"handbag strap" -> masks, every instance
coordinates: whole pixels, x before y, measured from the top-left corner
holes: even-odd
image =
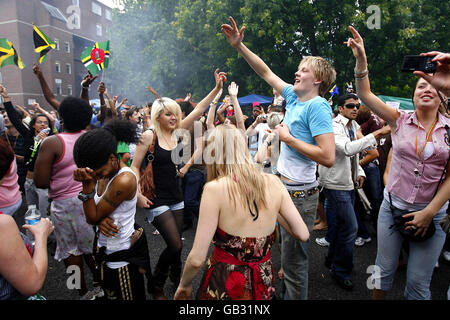
[[[156,142],[156,138],[157,136],[155,130],[151,129],[148,130],[151,130],[153,132],[153,136],[152,143],[150,145],[149,149],[149,153],[153,155],[154,153]]]
[[[447,167],[449,163],[450,157],[450,144],[449,147],[449,156],[447,160],[446,165],[445,165],[442,173],[438,184],[434,193],[433,198],[435,197],[443,180],[444,176],[445,176]],[[445,127],[447,134],[448,139],[450,140],[450,129],[448,125],[445,125]],[[447,141],[446,142],[448,145]]]

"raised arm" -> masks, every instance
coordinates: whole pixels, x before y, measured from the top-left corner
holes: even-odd
[[[198,120],[206,110],[216,96],[223,87],[223,78],[226,73],[222,72],[219,73],[219,69],[216,69],[214,73],[216,84],[212,91],[199,103],[197,105],[194,109],[181,123],[181,127],[185,129],[189,129],[195,120]]]
[[[35,102],[35,103],[32,104],[33,109],[39,113],[45,114],[50,120],[52,124],[53,127],[56,120],[54,116],[49,113],[49,112],[42,108],[39,104]]]
[[[231,46],[237,50],[243,57],[254,71],[264,80],[272,87],[276,89],[278,92],[282,92],[283,88],[288,84],[271,71],[271,69],[266,65],[264,61],[245,46],[242,41],[244,37],[245,26],[239,30],[236,23],[232,17],[229,17],[231,24],[232,25],[224,24],[221,27],[222,31],[226,37]]]
[[[147,88],[149,92],[151,92],[155,98],[155,99],[159,99],[159,95],[158,94],[152,86],[148,86]]]
[[[98,76],[97,74],[94,78],[91,73],[88,69],[88,75],[86,75],[83,79],[81,83],[82,90],[81,93],[81,99],[83,99],[89,103],[89,87]]]
[[[107,108],[104,95],[105,90],[106,90],[104,82],[100,82],[98,89],[98,91],[100,102],[100,114],[101,115],[97,116],[97,120],[100,121],[100,122],[105,120]]]
[[[15,109],[8,94],[7,90],[4,86],[0,85],[0,95],[3,99],[3,104],[7,113],[9,119],[12,124],[20,134],[24,137],[30,136],[31,134],[31,130],[26,127],[23,123],[21,118],[18,113]]]
[[[370,86],[368,66],[363,40],[359,33],[351,25],[349,28],[354,38],[349,38],[345,44],[351,48],[356,60],[355,73],[355,79],[358,96],[364,104],[368,106],[372,111],[384,120],[388,122],[388,123],[394,131],[396,127],[396,121],[401,114],[395,109],[387,105],[371,91]]]
[[[222,94],[222,90],[223,92],[222,88],[215,97],[210,105],[206,122],[208,131],[210,129],[216,128],[215,127],[215,122],[216,108],[219,100]]]
[[[241,132],[246,132],[243,115],[237,96],[238,94],[239,86],[237,86],[235,82],[232,82],[230,86],[229,84],[228,90],[235,112],[236,122],[238,130],[239,129],[243,131]]]
[[[44,77],[40,68],[37,64],[33,64],[33,71],[34,73],[37,77],[40,83],[42,91],[46,100],[53,108],[57,110],[58,109],[60,104],[58,100],[55,97],[52,91],[49,87]]]

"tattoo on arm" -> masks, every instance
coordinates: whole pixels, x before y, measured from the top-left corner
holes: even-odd
[[[111,206],[115,208],[116,208],[119,206],[116,204],[105,195],[101,198]]]

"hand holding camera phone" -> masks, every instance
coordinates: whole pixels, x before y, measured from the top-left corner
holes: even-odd
[[[408,55],[404,57],[404,58],[402,66],[401,71],[406,72],[422,71],[426,73],[435,73],[436,71],[436,62],[431,61],[433,60],[435,56],[428,56],[412,55]]]

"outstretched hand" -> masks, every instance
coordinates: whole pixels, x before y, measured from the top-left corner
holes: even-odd
[[[237,98],[239,87],[235,82],[232,82],[228,87],[228,92],[230,96],[236,96]]]
[[[223,85],[224,79],[224,77],[225,79],[227,74],[224,72],[219,72],[219,69],[217,68],[214,73],[214,75],[216,83],[216,88],[221,89],[223,89]]]
[[[98,76],[99,75],[93,76],[92,74],[88,69],[88,75],[86,75],[83,79],[81,83],[82,87],[89,87],[92,83]]]
[[[361,36],[355,28],[349,25],[349,29],[353,36],[353,38],[349,38],[348,41],[344,42],[344,44],[345,44],[352,49],[353,54],[357,60],[357,62],[365,62],[366,60],[366,55],[364,46],[364,42]]]
[[[39,77],[42,76],[42,72],[39,66],[35,63],[33,63],[33,73],[37,76]]]
[[[234,19],[230,16],[229,18],[231,23],[231,25],[227,24],[223,24],[221,27],[222,32],[223,32],[231,46],[235,48],[239,46],[242,42],[244,37],[245,26],[243,27],[239,30],[236,23]]]
[[[438,90],[443,92],[446,96],[450,96],[450,53],[444,53],[436,51],[431,51],[433,52],[422,53],[421,56],[435,56],[432,61],[436,63],[436,71],[433,75],[424,73],[423,71],[415,71],[414,74],[423,78]]]

